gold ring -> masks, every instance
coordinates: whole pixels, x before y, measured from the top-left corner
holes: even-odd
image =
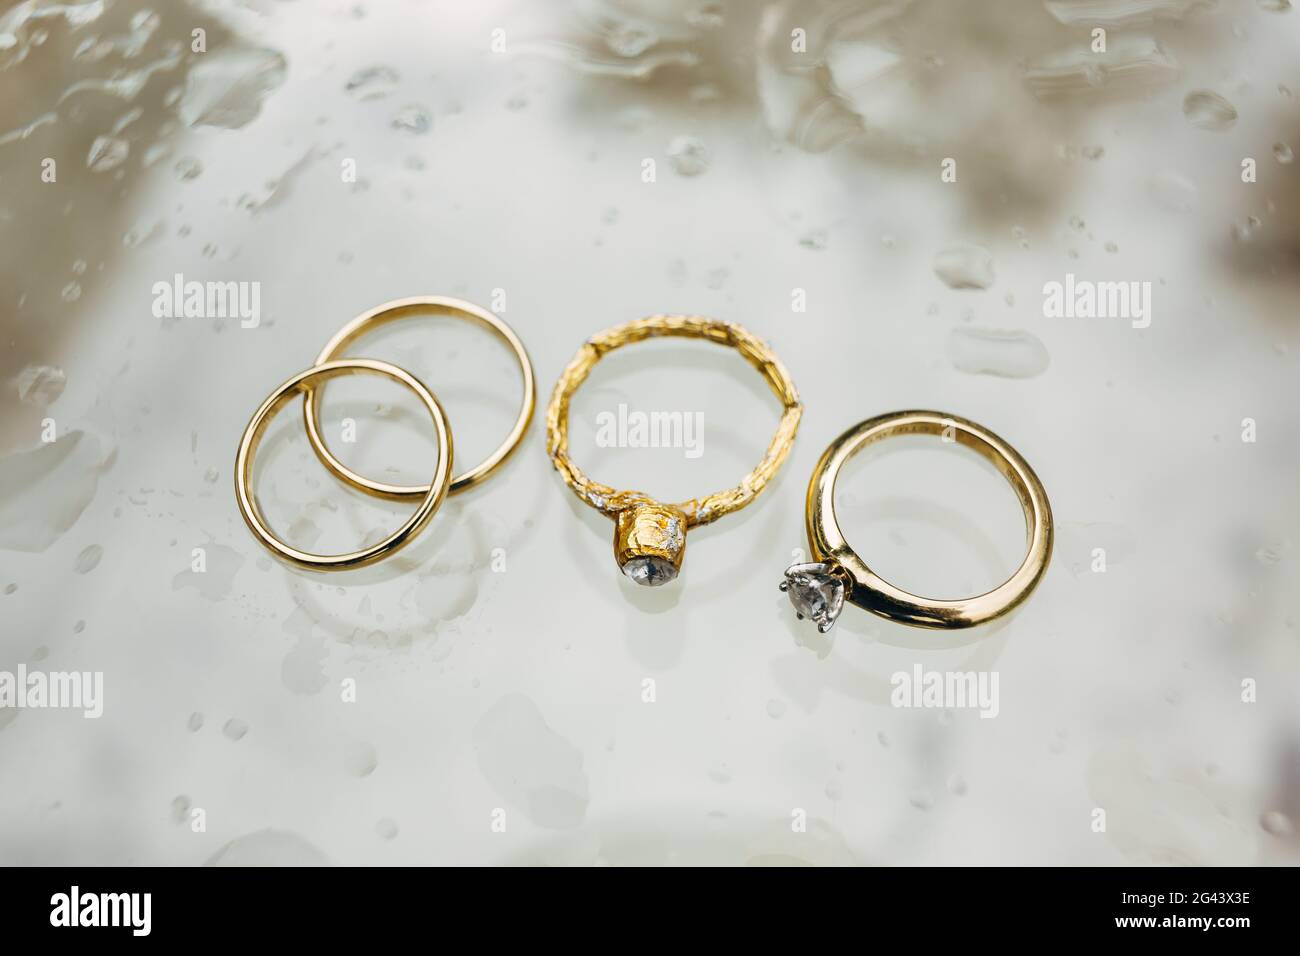
[[[343,570],[367,566],[402,548],[428,524],[446,496],[452,467],[453,446],[450,428],[443,410],[436,398],[419,380],[400,368],[384,362],[362,359],[350,359],[323,363],[293,376],[276,389],[254,413],[243,434],[236,459],[235,476],[237,503],[249,530],[274,554],[297,567],[315,571]],[[251,474],[254,455],[271,418],[298,392],[312,393],[312,381],[368,372],[381,375],[405,385],[417,395],[428,410],[437,434],[439,453],[435,475],[415,512],[393,533],[378,543],[359,551],[336,555],[320,555],[301,551],[283,543],[269,529],[258,507],[251,486]]]
[[[979,625],[1008,613],[1030,595],[1046,571],[1053,545],[1053,522],[1047,495],[1035,473],[1017,451],[998,436],[972,421],[934,411],[901,411],[870,418],[843,433],[822,454],[808,485],[805,515],[809,543],[815,562],[794,565],[786,571],[779,589],[787,592],[800,618],[810,617],[822,633],[829,631],[846,600],[879,616],[909,625],[928,628],[964,628]],[[877,576],[846,542],[835,517],[834,483],[843,465],[866,445],[900,434],[940,435],[945,442],[956,442],[972,449],[988,460],[1009,480],[1024,510],[1028,543],[1026,558],[1007,581],[985,594],[961,600],[931,600],[905,592]]]
[[[614,557],[623,573],[640,585],[658,586],[676,579],[682,565],[687,528],[709,523],[746,506],[763,490],[789,454],[803,410],[796,389],[783,365],[763,342],[738,325],[696,316],[656,315],[608,329],[587,340],[558,379],[547,412],[548,453],[557,472],[580,500],[615,520]],[[604,355],[620,347],[655,337],[677,337],[707,340],[736,350],[762,374],[784,406],[782,418],[762,460],[737,486],[707,496],[673,504],[664,503],[641,491],[620,491],[589,479],[568,455],[568,417],[571,397]]]
[[[421,296],[395,300],[366,311],[343,326],[325,345],[316,360],[317,365],[327,364],[367,331],[420,313],[469,319],[492,331],[510,347],[521,367],[524,385],[524,394],[515,424],[504,442],[490,455],[475,467],[452,479],[448,494],[454,495],[483,481],[507,459],[518,446],[531,420],[535,405],[535,384],[532,364],[522,343],[511,328],[495,314],[469,302],[444,296]],[[371,480],[351,470],[338,460],[327,447],[321,434],[320,415],[323,388],[309,388],[304,406],[304,422],[309,440],[320,461],[336,476],[355,488],[378,497],[399,500],[427,496],[431,485],[402,486]]]

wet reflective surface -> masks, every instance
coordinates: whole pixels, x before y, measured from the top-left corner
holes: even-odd
[[[0,708],[0,861],[8,863],[1296,863],[1300,796],[1296,579],[1297,367],[1300,13],[1283,3],[1061,1],[1021,3],[578,0],[569,4],[420,2],[3,3],[0,18],[0,670],[102,672],[104,711]],[[309,363],[339,325],[385,300],[416,294],[460,295],[500,313],[531,349],[542,403],[561,368],[590,333],[651,312],[693,312],[740,322],[774,346],[800,388],[807,412],[790,461],[754,506],[696,532],[680,579],[653,591],[626,580],[610,559],[610,521],[574,500],[545,460],[540,421],[498,476],[447,504],[409,550],[357,575],[314,577],[274,564],[239,521],[230,475],[241,430],[266,393]],[[1058,528],[1052,569],[1022,611],[977,633],[921,633],[847,608],[828,637],[798,622],[773,582],[805,556],[803,487],[823,447],[860,419],[907,407],[947,410],[982,423],[1018,447],[1048,487]],[[573,402],[572,453],[593,478],[674,500],[731,485],[760,459],[780,412],[763,382],[735,356],[699,343],[648,343],[602,361]],[[956,448],[885,449],[841,478],[840,523],[865,560],[901,584],[935,594],[998,583],[1019,563],[1024,527],[1010,489]],[[407,367],[439,395],[452,422],[457,463],[482,459],[511,427],[520,387],[508,351],[464,323],[411,321],[364,337],[350,351]],[[321,468],[288,408],[260,449],[256,490],[269,520],[291,545],[349,551],[401,524],[405,507],[348,493]],[[365,379],[329,385],[323,419],[331,447],[351,467],[388,482],[425,482],[438,454],[419,404],[393,384]],[[893,706],[893,675],[925,670],[998,673],[999,713]],[[620,408],[703,414],[701,451],[603,442],[597,422]]]

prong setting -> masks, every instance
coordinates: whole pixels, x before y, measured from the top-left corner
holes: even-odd
[[[842,610],[845,596],[845,582],[837,566],[830,562],[813,562],[793,565],[786,570],[783,580],[778,584],[779,590],[788,594],[799,620],[810,619],[822,635],[828,633]]]

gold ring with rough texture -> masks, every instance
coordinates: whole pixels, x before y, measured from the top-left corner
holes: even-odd
[[[362,335],[387,324],[417,315],[437,315],[468,319],[493,332],[509,346],[520,365],[524,384],[523,398],[515,424],[507,437],[495,451],[475,467],[452,479],[449,494],[454,495],[483,481],[505,461],[518,446],[531,420],[535,405],[535,381],[531,361],[521,341],[507,324],[492,312],[467,301],[441,296],[419,296],[395,300],[366,311],[343,326],[325,345],[316,360],[317,366],[331,361]],[[308,388],[304,411],[304,422],[309,440],[320,461],[336,476],[359,490],[378,497],[399,500],[426,496],[430,485],[402,486],[375,481],[354,472],[337,459],[327,447],[321,434],[320,411],[323,388]]]
[[[614,542],[615,561],[626,575],[638,584],[657,586],[676,579],[684,557],[686,529],[708,523],[746,506],[763,490],[789,454],[802,413],[798,393],[785,367],[764,343],[740,326],[699,316],[655,315],[608,329],[588,339],[557,380],[547,412],[547,448],[555,468],[578,498],[616,522]],[[761,462],[736,486],[707,496],[673,504],[664,503],[641,491],[621,491],[589,479],[568,455],[568,422],[571,397],[601,358],[617,348],[655,337],[677,337],[707,340],[737,350],[765,379],[785,407],[780,422]]]
[[[416,378],[400,368],[384,362],[362,359],[349,359],[323,363],[293,376],[276,389],[254,413],[243,434],[236,459],[235,480],[238,507],[250,531],[276,556],[298,567],[315,571],[343,570],[367,566],[402,548],[428,524],[447,494],[453,459],[453,442],[447,419],[435,396]],[[311,394],[313,381],[364,373],[374,373],[404,384],[418,396],[429,412],[437,434],[439,453],[435,474],[415,512],[392,534],[368,548],[340,555],[320,555],[298,550],[280,541],[268,527],[258,507],[251,483],[253,458],[272,417],[299,392]]]
[[[823,634],[829,630],[846,600],[879,616],[913,626],[929,628],[965,628],[985,623],[1011,611],[1028,597],[1045,574],[1053,546],[1053,521],[1046,492],[1033,470],[1012,446],[980,425],[957,416],[931,411],[901,411],[870,418],[843,433],[823,453],[812,475],[807,492],[805,516],[809,543],[815,562],[794,565],[786,571],[779,588],[788,593],[800,618],[811,618]],[[1020,567],[1004,583],[984,594],[962,600],[932,600],[907,593],[877,576],[846,542],[835,517],[834,484],[843,465],[866,445],[901,434],[940,435],[942,440],[967,446],[992,463],[1011,483],[1025,512],[1028,551]]]

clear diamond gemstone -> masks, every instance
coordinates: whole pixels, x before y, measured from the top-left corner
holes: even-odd
[[[623,573],[637,584],[650,587],[656,587],[673,581],[678,575],[678,568],[669,560],[654,556],[644,556],[631,559],[622,566]]]
[[[786,571],[780,589],[787,592],[798,616],[812,620],[823,634],[829,631],[842,609],[845,595],[844,583],[830,563],[819,562],[793,565]]]

